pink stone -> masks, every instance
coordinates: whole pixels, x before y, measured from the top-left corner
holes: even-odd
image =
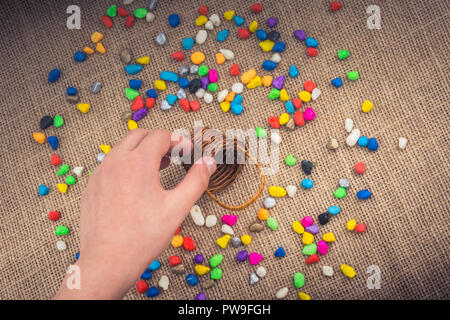
[[[328,249],[329,248],[327,243],[323,240],[322,240],[318,242],[317,246],[317,250],[319,254],[324,255],[327,253]]]
[[[219,78],[217,71],[214,69],[210,69],[209,72],[208,77],[210,82],[213,83],[217,82],[218,80],[218,76]]]
[[[314,223],[313,219],[309,216],[307,216],[303,218],[301,222],[303,226],[304,227],[306,228],[310,226]]]
[[[251,252],[249,256],[249,260],[252,265],[257,265],[263,258],[263,256],[255,252]]]
[[[307,108],[306,108],[303,115],[305,120],[311,121],[312,120],[316,117],[316,114],[313,108],[309,107]]]
[[[237,218],[239,218],[235,215],[223,215],[222,218],[223,223],[228,224],[226,225],[232,226],[237,222]]]

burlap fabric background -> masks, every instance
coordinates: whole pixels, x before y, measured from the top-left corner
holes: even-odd
[[[446,299],[450,298],[448,237],[449,187],[448,139],[449,119],[449,6],[447,1],[345,1],[343,10],[333,14],[328,9],[329,1],[263,1],[264,11],[256,16],[249,9],[250,1],[206,1],[212,14],[234,9],[249,22],[256,18],[262,26],[270,15],[280,18],[277,29],[288,46],[274,75],[285,74],[292,63],[301,70],[298,79],[288,79],[286,85],[289,94],[295,97],[305,80],[315,80],[323,95],[310,105],[318,112],[316,120],[294,131],[282,130],[280,169],[277,175],[268,177],[268,185],[299,185],[304,176],[299,166],[290,169],[282,163],[287,154],[318,162],[311,177],[316,183],[313,191],[298,190],[295,199],[281,199],[271,213],[280,223],[279,231],[266,230],[254,236],[249,249],[263,253],[267,276],[254,286],[248,285],[249,274],[255,269],[248,263],[236,263],[234,248],[220,249],[214,242],[220,235],[220,223],[212,229],[195,226],[189,217],[182,225],[182,234],[195,236],[199,248],[193,253],[169,247],[160,258],[163,266],[148,283],[156,284],[162,274],[170,275],[170,289],[157,297],[163,299],[191,299],[202,289],[189,287],[182,276],[172,275],[168,269],[168,256],[176,254],[183,258],[188,271],[193,271],[192,257],[199,251],[208,257],[219,252],[224,254],[224,277],[206,293],[209,299],[272,299],[279,288],[290,287],[288,299],[296,299],[298,290],[293,287],[292,274],[299,271],[307,275],[304,290],[314,299]],[[151,61],[137,77],[144,80],[143,89],[149,89],[161,70],[177,70],[181,63],[175,63],[169,54],[181,48],[181,38],[195,35],[198,29],[194,24],[201,1],[160,1],[155,12],[156,22],[137,21],[132,29],[125,29],[123,18],[115,17],[113,29],[105,30],[99,19],[111,1],[2,1],[1,20],[1,149],[0,297],[4,299],[46,299],[54,295],[78,248],[79,198],[88,181],[87,171],[65,196],[56,191],[56,185],[60,180],[50,162],[51,148],[36,144],[31,137],[32,132],[39,131],[39,119],[46,114],[61,114],[66,122],[62,128],[48,128],[46,134],[56,134],[60,139],[59,156],[71,166],[84,165],[89,170],[95,169],[99,144],[116,144],[128,131],[120,115],[130,107],[122,91],[129,80],[118,57],[120,48],[129,47],[136,57],[150,55]],[[284,106],[280,101],[272,102],[267,99],[268,87],[243,92],[245,113],[240,116],[222,113],[217,103],[203,105],[197,113],[186,113],[177,106],[166,113],[155,107],[139,125],[145,128],[191,128],[195,119],[215,128],[255,128],[259,125],[267,126],[267,117],[283,113]],[[315,217],[331,205],[340,205],[343,211],[319,232],[334,232],[338,240],[319,264],[307,266],[301,253],[301,238],[291,230],[292,221],[308,215]],[[221,25],[231,30],[229,39],[219,46],[215,38],[218,28],[210,33],[206,44],[194,46],[207,54],[207,65],[216,66],[214,56],[219,47],[233,49],[242,72],[254,67],[262,76],[261,62],[270,55],[258,49],[256,37],[243,41],[236,37],[237,28],[227,20]],[[346,134],[343,125],[345,117],[351,117],[364,135],[377,137],[381,146],[377,153],[369,153],[366,149],[345,147]],[[235,186],[222,193],[221,197],[233,203],[243,202],[256,190],[259,180],[254,167],[246,170]],[[107,54],[90,56],[85,63],[76,64],[72,58],[74,52],[88,45],[92,31],[102,31]],[[69,250],[62,252],[56,250],[55,224],[46,218],[49,209],[62,212],[61,222],[72,230],[65,238]],[[302,28],[320,41],[319,57],[308,58],[304,46],[293,38],[292,30]],[[85,116],[65,101],[65,89],[69,84],[78,87],[82,102],[91,103],[91,111]],[[239,214],[239,221],[234,228],[237,235],[245,234],[262,203],[262,198]],[[82,30],[66,29],[66,7],[76,3],[82,8]],[[366,8],[370,3],[381,6],[382,30],[366,29]],[[377,264],[381,269],[381,290],[369,290],[366,286],[366,267]],[[353,69],[360,70],[360,79],[355,82],[344,81],[342,89],[331,88],[330,80]],[[173,187],[185,173],[181,167],[171,167],[161,174],[165,186]],[[350,179],[352,186],[347,198],[337,201],[332,195],[341,176]],[[215,214],[219,217],[227,212],[205,196],[199,202],[205,215]],[[364,236],[346,231],[345,222],[352,218],[365,222],[368,228]],[[235,79],[228,77],[229,62],[217,67],[220,74],[220,88],[230,88]],[[355,267],[358,276],[350,281],[339,272],[341,262]],[[175,12],[181,13],[182,23],[176,30],[168,27],[167,16]],[[363,203],[355,198],[356,190],[369,187],[375,195]],[[55,67],[62,69],[62,77],[55,85],[47,82],[48,71]],[[363,176],[356,176],[351,167],[358,161],[364,161],[369,169]],[[154,37],[160,30],[168,35],[168,44],[162,48],[154,44]],[[371,114],[362,114],[359,107],[364,99],[372,100],[375,106]],[[325,145],[329,137],[336,137],[342,146],[336,151],[326,150]],[[51,186],[51,193],[44,198],[37,195],[37,186],[42,183]],[[324,278],[320,267],[325,264],[333,267],[336,273],[332,278]],[[335,53],[343,47],[351,51],[350,59],[338,61]],[[272,252],[281,245],[288,251],[285,259],[275,259]],[[104,87],[97,96],[90,93],[93,81],[101,81]],[[399,136],[408,137],[407,150],[397,150]],[[146,6],[149,1],[135,1],[128,9]],[[145,299],[132,289],[126,299]],[[177,92],[173,84],[167,93]]]

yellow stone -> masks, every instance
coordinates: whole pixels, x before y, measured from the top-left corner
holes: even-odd
[[[367,100],[365,100],[362,105],[361,107],[362,111],[366,113],[371,111],[373,108],[373,103],[371,101]]]
[[[259,45],[264,52],[270,52],[274,46],[275,44],[275,43],[269,40],[264,40],[259,43]]]
[[[210,268],[206,266],[198,264],[197,264],[194,269],[195,269],[195,270],[199,275],[203,275],[209,272],[210,270]]]
[[[350,278],[354,278],[356,275],[356,273],[354,269],[350,266],[345,264],[341,264],[340,268],[344,275]]]
[[[255,20],[253,21],[249,24],[249,31],[253,33],[254,32],[258,29],[258,22]]]
[[[285,189],[281,187],[277,186],[270,186],[269,189],[269,194],[273,197],[282,197],[286,196],[287,193]]]
[[[94,52],[95,51],[91,48],[86,46],[83,50],[87,55],[93,54]]]
[[[208,20],[207,16],[201,15],[195,20],[195,24],[198,26],[201,26],[205,24]]]
[[[228,101],[224,101],[220,103],[220,106],[223,112],[228,112],[230,108],[231,103]]]
[[[301,101],[305,102],[309,102],[311,99],[311,93],[307,91],[301,91],[300,93],[299,91],[298,97],[299,97]]]
[[[352,219],[353,220],[349,220],[347,223],[347,230],[352,231],[355,229],[357,223],[356,220]]]
[[[302,238],[302,240],[303,244],[307,245],[313,243],[314,239],[314,235],[308,232],[304,232]]]
[[[202,63],[205,59],[205,54],[199,51],[195,51],[191,56],[191,60],[194,64],[198,64]]]
[[[139,127],[138,126],[138,125],[136,121],[132,120],[128,120],[127,125],[129,130],[131,131]]]
[[[103,34],[102,34],[98,32],[93,32],[91,36],[91,41],[95,43],[96,43],[102,40],[103,38]]]
[[[180,235],[174,235],[171,242],[171,245],[176,248],[179,247],[181,247],[183,243],[183,237]]]
[[[221,248],[226,248],[231,237],[229,234],[227,234],[217,239],[216,242]]]
[[[86,103],[80,103],[77,105],[78,111],[79,109],[82,113],[86,114],[90,109],[90,105]]]
[[[325,233],[322,238],[325,242],[335,242],[336,240],[334,234],[330,232],[326,233]]]
[[[269,87],[272,83],[273,79],[273,77],[269,75],[262,77],[262,83],[265,87]]]
[[[96,46],[96,51],[102,54],[106,53],[106,49],[104,47],[101,42],[98,42]]]
[[[227,95],[227,97],[225,98],[225,102],[226,101],[231,103],[234,100],[236,93],[232,91]]]
[[[165,82],[162,80],[155,80],[154,83],[155,88],[161,91],[167,90],[166,89],[167,87]]]
[[[108,154],[111,149],[111,146],[109,145],[100,145],[100,148],[103,153]]]
[[[254,77],[247,85],[247,88],[252,89],[253,89],[262,85],[262,79],[258,76]]]
[[[304,232],[304,228],[299,221],[294,221],[292,224],[292,226],[295,232],[299,234],[303,234]]]
[[[299,299],[304,300],[311,300],[311,297],[307,294],[303,292],[299,292],[298,295]]]
[[[280,125],[284,125],[288,123],[290,118],[288,113],[284,113],[280,115],[279,119],[279,123]]]
[[[242,74],[241,78],[241,82],[244,84],[246,84],[250,82],[255,76],[256,78],[256,71],[254,69],[250,69],[250,70]]]
[[[149,56],[143,56],[145,57],[141,57],[137,59],[137,61],[139,64],[143,64],[145,65],[149,64],[150,60]]]
[[[38,133],[33,133],[33,137],[35,141],[41,144],[43,144],[46,140],[46,135],[44,133],[36,132]]]
[[[218,65],[219,63],[219,65],[224,63],[226,60],[225,56],[221,53],[216,53],[216,61]]]
[[[283,90],[280,90],[280,100],[282,101],[286,101],[290,100],[290,98],[286,90],[285,89],[281,89]]]
[[[224,18],[229,21],[231,21],[233,18],[235,14],[235,11],[233,10],[228,11],[224,12]]]
[[[252,240],[251,236],[246,234],[247,235],[242,235],[241,237],[241,241],[244,245],[248,245],[250,244]]]
[[[64,194],[66,193],[68,189],[68,185],[64,183],[58,183],[57,186],[58,190],[62,193]]]

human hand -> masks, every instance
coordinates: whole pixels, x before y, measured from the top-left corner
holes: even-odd
[[[81,279],[81,289],[68,290],[65,279],[55,299],[115,299],[123,297],[152,261],[162,253],[169,243],[175,231],[187,215],[190,209],[207,188],[211,174],[217,169],[214,159],[209,157],[202,158],[194,164],[180,183],[173,190],[164,190],[160,182],[159,170],[169,166],[168,152],[175,146],[187,145],[188,150],[192,149],[191,142],[181,137],[172,136],[171,132],[164,130],[149,131],[141,129],[135,129],[110,151],[105,159],[89,178],[88,185],[81,198],[80,229],[80,257],[76,264],[80,267]]]

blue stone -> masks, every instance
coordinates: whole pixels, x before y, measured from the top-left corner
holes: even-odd
[[[339,77],[332,79],[331,82],[332,85],[337,88],[341,87],[343,83],[342,79]]]
[[[296,78],[299,74],[299,72],[297,68],[293,65],[291,65],[289,69],[289,74],[292,78]]]
[[[316,47],[318,46],[318,42],[315,38],[309,37],[307,39],[306,37],[305,43],[307,47],[317,48]]]
[[[49,74],[48,79],[49,82],[52,83],[56,82],[59,78],[61,74],[60,70],[55,68],[56,69],[52,69]]]
[[[188,274],[185,279],[186,279],[187,283],[191,286],[193,286],[197,285],[199,281],[197,277],[194,274],[190,273],[192,274]]]
[[[245,21],[244,18],[236,15],[233,17],[234,23],[235,21],[236,26],[241,26],[243,25]]]
[[[78,92],[76,88],[72,87],[67,87],[66,93],[68,94],[66,95],[72,96],[76,95]]]
[[[149,89],[151,90],[147,90],[146,93],[149,98],[154,98],[156,99],[158,95],[157,91],[154,89]]]
[[[256,31],[256,35],[258,39],[258,40],[262,41],[266,40],[268,35],[266,31],[261,29],[260,29]]]
[[[368,138],[365,136],[361,136],[358,140],[358,145],[361,147],[367,147],[368,143]]]
[[[275,252],[275,254],[274,252],[275,257],[283,257],[287,254],[286,253],[283,247],[279,247]]]
[[[152,274],[150,270],[146,269],[141,276],[141,279],[146,280],[147,280],[152,278]]]
[[[154,297],[159,295],[160,293],[159,289],[157,287],[153,286],[149,288],[146,292],[146,296],[150,298],[150,297]]]
[[[182,45],[183,49],[188,50],[189,50],[194,46],[195,42],[193,38],[191,36],[190,38],[186,38],[182,40]]]
[[[379,146],[377,141],[376,138],[370,138],[368,141],[367,146],[370,151],[376,151],[378,150],[378,146]]]
[[[217,35],[217,40],[220,42],[222,42],[226,40],[229,34],[229,30],[228,29],[224,29],[224,30],[219,31]]]
[[[47,186],[43,185],[39,185],[38,191],[40,196],[43,196],[48,194],[49,192],[49,188]]]
[[[75,259],[78,260],[80,256],[80,252],[77,252],[75,255]]]
[[[231,103],[231,105],[236,104],[242,104],[243,100],[243,97],[239,94],[237,94]]]
[[[148,269],[152,270],[150,271],[155,271],[159,269],[161,265],[159,261],[160,260],[155,260],[149,265]]]
[[[236,115],[240,115],[241,114],[243,110],[243,106],[239,104],[233,104],[232,106],[231,104],[231,109],[232,113]]]
[[[142,85],[142,81],[137,79],[130,79],[129,82],[129,87],[136,90],[140,90],[139,89],[141,86]]]
[[[357,192],[357,197],[362,200],[365,200],[369,198],[370,196],[371,198],[372,193],[368,190],[366,189],[364,189]]]
[[[177,82],[179,77],[178,76],[176,73],[168,71],[162,71],[160,74],[160,78],[163,80],[171,82]]]
[[[277,65],[275,62],[269,60],[265,60],[262,65],[262,68],[267,71],[271,71],[275,69]]]
[[[286,102],[285,106],[287,113],[294,113],[295,109],[293,104],[291,100],[290,100]]]
[[[302,179],[301,186],[306,189],[310,189],[312,188],[314,184],[312,180],[310,179],[304,179],[303,181]]]
[[[171,14],[168,19],[169,25],[174,28],[178,26],[180,23],[180,16],[177,14]]]
[[[184,88],[188,87],[190,82],[189,81],[187,78],[179,78],[178,83],[179,86],[184,89]]]
[[[57,137],[55,136],[49,136],[47,140],[53,150],[57,150],[59,145],[59,141]]]
[[[330,206],[328,209],[328,213],[330,213],[332,215],[336,215],[341,212],[339,211],[341,210],[340,207],[336,206]]]
[[[75,52],[74,57],[73,57],[75,61],[79,62],[83,62],[85,61],[87,56],[86,53],[80,51],[76,51],[78,52]]]
[[[133,75],[138,73],[142,70],[142,66],[140,65],[128,65],[126,66],[125,67],[125,71],[129,74]]]
[[[170,105],[172,106],[176,101],[178,99],[176,95],[169,94],[166,99],[169,104]]]
[[[284,52],[285,48],[285,46],[286,46],[284,42],[280,41],[276,42],[272,49],[273,52],[277,52],[281,53]]]

